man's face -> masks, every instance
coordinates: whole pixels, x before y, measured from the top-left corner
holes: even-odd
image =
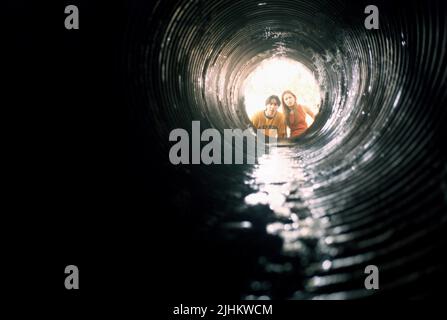
[[[268,117],[272,117],[276,114],[278,107],[277,101],[274,99],[273,99],[269,101],[269,102],[266,106],[266,110],[265,112]]]

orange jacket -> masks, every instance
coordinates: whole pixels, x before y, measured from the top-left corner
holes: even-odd
[[[264,111],[259,111],[253,116],[251,120],[253,124],[256,129],[265,129],[264,133],[265,135],[274,137],[274,133],[275,133],[274,129],[278,130],[277,131],[278,138],[286,138],[286,127],[284,115],[280,112],[276,112],[275,116],[272,118],[266,118]]]

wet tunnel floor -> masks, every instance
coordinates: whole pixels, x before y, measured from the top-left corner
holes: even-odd
[[[176,181],[169,181],[171,213],[168,218],[168,228],[163,236],[170,245],[167,251],[168,293],[169,298],[220,301],[244,299],[249,300],[326,299],[393,298],[397,297],[418,298],[438,295],[443,292],[446,281],[441,254],[445,247],[443,223],[420,229],[414,224],[421,219],[429,219],[429,214],[418,215],[416,221],[389,225],[375,213],[373,217],[362,211],[359,222],[358,217],[338,216],[324,212],[314,204],[318,197],[318,190],[314,180],[315,174],[302,157],[296,147],[281,146],[269,154],[259,158],[256,165],[209,166],[200,168],[189,167],[184,171],[178,170]],[[365,266],[377,263],[380,267],[380,290],[365,290]],[[394,215],[387,215],[386,219],[393,219]],[[330,208],[331,204],[326,202],[325,207]]]
[[[174,282],[171,288],[183,297],[253,299],[301,299],[310,298],[316,288],[317,274],[330,268],[331,250],[324,241],[325,226],[329,223],[327,218],[314,218],[306,203],[306,191],[311,187],[306,179],[307,174],[303,163],[292,148],[284,146],[259,159],[258,165],[241,167],[228,173],[231,177],[222,181],[220,175],[208,173],[207,177],[215,177],[199,182],[203,185],[191,187],[190,192],[177,193],[178,209],[193,208],[183,212],[183,223],[179,223],[172,250]]]

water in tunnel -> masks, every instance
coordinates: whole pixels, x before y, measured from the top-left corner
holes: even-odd
[[[421,298],[445,295],[446,276],[447,168],[444,123],[446,119],[447,34],[446,7],[442,1],[375,1],[380,13],[379,29],[368,30],[364,24],[367,2],[334,0],[276,0],[272,1],[176,0],[152,5],[137,2],[133,5],[126,38],[131,124],[130,172],[144,192],[150,193],[151,171],[146,164],[150,157],[166,176],[157,189],[167,218],[168,231],[160,238],[166,245],[167,296],[172,297],[229,298],[253,300],[302,299]],[[269,153],[258,157],[255,165],[173,165],[168,158],[170,146],[169,134],[175,127],[190,130],[192,121],[200,121],[201,129],[246,129],[251,125],[244,83],[257,68],[270,59],[287,59],[301,64],[314,78],[317,97],[312,103],[318,110],[314,123],[298,140],[281,143]],[[380,290],[365,289],[365,268],[368,264],[377,266],[380,273]]]

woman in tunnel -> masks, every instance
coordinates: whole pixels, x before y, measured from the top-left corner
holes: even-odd
[[[285,90],[282,95],[282,102],[283,112],[287,126],[290,128],[290,138],[295,138],[301,135],[306,131],[308,127],[306,121],[306,113],[313,119],[315,118],[313,111],[308,107],[304,105],[298,104],[295,94],[289,90]]]

